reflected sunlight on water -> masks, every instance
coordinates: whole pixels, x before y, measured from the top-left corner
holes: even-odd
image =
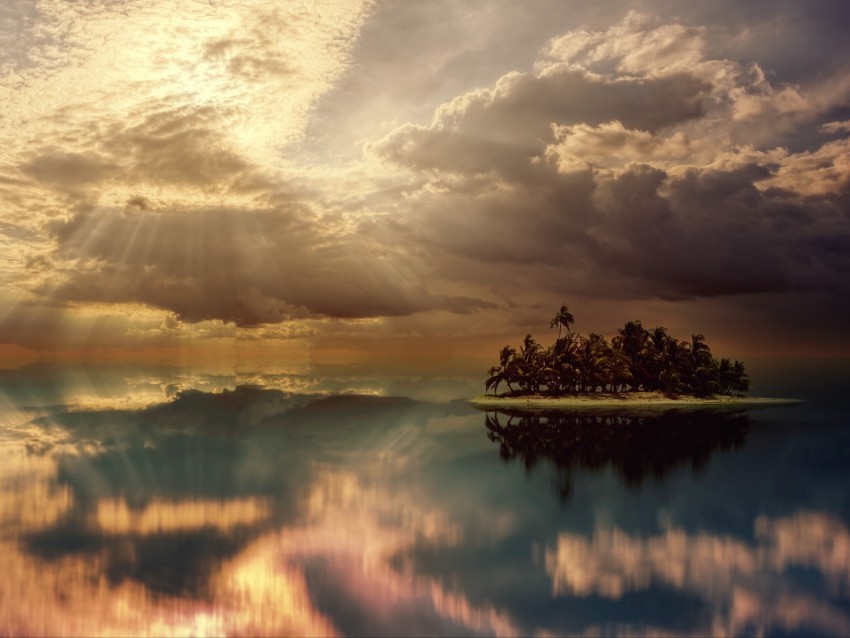
[[[72,500],[72,493],[68,485],[58,485],[56,481],[56,461],[49,457],[33,455],[24,445],[6,444],[0,448],[0,524],[4,537],[42,529],[54,523],[71,508]]]
[[[101,531],[108,534],[136,534],[143,535],[210,527],[225,531],[236,526],[257,524],[269,516],[268,503],[258,499],[242,499],[226,502],[193,501],[172,503],[156,502],[147,505],[140,511],[129,508],[126,502],[106,499],[97,504],[97,523]]]
[[[425,507],[409,493],[378,485],[364,486],[355,474],[319,467],[312,483],[301,487],[300,524],[278,527],[268,521],[272,513],[269,499],[243,498],[226,501],[208,500],[166,501],[155,499],[135,508],[122,499],[103,498],[72,514],[72,488],[56,483],[60,452],[34,456],[21,447],[3,450],[0,503],[4,534],[0,550],[3,573],[10,575],[1,586],[0,628],[18,635],[337,635],[333,622],[317,610],[304,575],[304,565],[319,559],[335,584],[371,614],[388,614],[389,607],[429,606],[435,614],[469,630],[502,636],[519,635],[507,616],[489,606],[479,607],[433,580],[393,568],[392,559],[410,550],[419,540],[439,546],[458,545],[461,530],[443,512]],[[131,565],[145,559],[139,549],[139,536],[160,539],[189,531],[212,530],[225,534],[239,528],[267,529],[211,570],[208,582],[195,591],[181,591],[177,596],[153,592],[142,583],[115,579],[110,574],[115,551],[99,544],[106,535],[119,537],[118,550]],[[74,525],[59,524],[68,536],[87,537],[88,545],[45,559],[29,555],[20,540],[55,525],[71,513]]]
[[[697,415],[634,420],[617,416],[537,415],[533,418],[483,415],[461,402],[432,403],[388,396],[298,395],[256,385],[206,392],[186,388],[150,405],[90,402],[90,409],[55,403],[56,393],[33,389],[25,395],[53,397],[35,406],[5,390],[9,409],[0,448],[0,633],[19,635],[559,635],[850,634],[850,473],[844,461],[849,436],[841,426],[759,422],[758,417]]]

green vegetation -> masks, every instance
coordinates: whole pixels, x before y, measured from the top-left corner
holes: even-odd
[[[485,383],[485,391],[496,394],[503,383],[508,390],[503,396],[542,395],[551,396],[567,396],[579,393],[661,392],[673,396],[682,394],[704,397],[720,394],[732,395],[746,392],[750,385],[743,362],[714,358],[702,334],[694,334],[690,341],[681,341],[670,336],[662,326],[646,330],[639,321],[629,321],[610,342],[603,336],[593,333],[586,336],[569,331],[575,319],[566,306],[562,306],[550,323],[550,327],[558,327],[559,333],[553,345],[545,348],[528,333],[519,350],[507,345],[499,352],[499,364],[491,368]]]

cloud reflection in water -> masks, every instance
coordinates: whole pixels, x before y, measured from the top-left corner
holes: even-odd
[[[172,401],[132,410],[62,411],[37,417],[18,432],[23,439],[3,448],[11,460],[2,466],[3,559],[6,574],[0,626],[17,634],[84,635],[335,635],[341,630],[317,604],[324,583],[333,582],[335,599],[346,598],[379,628],[410,627],[410,632],[481,633],[510,636],[520,633],[507,616],[490,605],[477,605],[439,581],[392,565],[415,545],[450,546],[460,543],[460,529],[412,483],[383,483],[386,472],[400,475],[408,470],[404,440],[432,419],[455,408],[380,397],[304,397],[252,386],[218,393],[180,392]],[[399,454],[387,456],[387,445]],[[23,484],[24,492],[9,488]]]
[[[0,454],[0,629],[18,635],[441,635],[718,634],[763,631],[847,633],[850,533],[841,515],[789,502],[779,514],[749,507],[749,534],[725,529],[707,516],[695,526],[675,504],[679,495],[703,507],[715,494],[700,490],[699,475],[675,470],[694,466],[713,481],[714,460],[746,447],[754,424],[741,414],[713,421],[698,415],[661,421],[585,420],[498,423],[501,430],[462,403],[433,403],[383,396],[301,394],[255,386],[210,392],[185,389],[145,407],[43,407],[6,429]],[[546,490],[547,468],[570,477],[569,499],[559,504]],[[538,471],[503,465],[484,432]],[[650,512],[651,530],[628,518],[639,508]]]
[[[580,534],[560,533],[556,545],[545,551],[546,569],[551,578],[553,595],[592,596],[620,599],[628,593],[649,588],[659,584],[694,594],[711,603],[714,613],[711,623],[711,634],[719,635],[764,634],[778,627],[786,631],[810,628],[820,634],[843,635],[850,633],[850,616],[839,608],[821,600],[797,586],[785,573],[789,568],[800,567],[814,569],[834,587],[847,585],[850,570],[850,530],[834,517],[814,512],[801,512],[791,516],[775,519],[760,516],[755,523],[755,542],[704,532],[690,533],[679,527],[669,527],[660,534],[648,537],[635,536],[615,527],[599,526],[590,539]]]

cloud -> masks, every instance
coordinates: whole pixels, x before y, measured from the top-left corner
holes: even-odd
[[[240,152],[226,134],[227,125],[232,121],[232,114],[224,110],[200,106],[172,106],[162,101],[153,101],[128,114],[123,122],[89,122],[81,134],[86,141],[86,151],[71,151],[56,147],[39,147],[29,151],[30,157],[19,168],[34,186],[71,199],[96,202],[116,192],[142,188],[149,192],[173,197],[188,193],[209,192],[240,194],[272,187],[267,171],[263,171],[247,156]]]
[[[833,251],[816,249],[847,224],[846,139],[822,141],[816,119],[847,97],[827,99],[817,86],[810,97],[801,86],[771,84],[756,65],[706,57],[707,30],[631,13],[612,27],[596,31],[580,29],[552,39],[543,50],[532,73],[510,72],[489,87],[465,93],[437,107],[430,126],[404,124],[367,148],[381,158],[405,168],[426,181],[403,206],[410,209],[410,231],[438,254],[449,252],[456,259],[490,265],[480,272],[510,294],[534,280],[540,290],[614,298],[691,298],[802,290],[845,290],[848,262]],[[797,136],[808,130],[812,147],[794,153],[781,145],[791,129]],[[840,135],[842,127],[828,124],[822,131]],[[447,277],[457,263],[443,257]]]
[[[544,50],[538,65],[545,68],[556,61],[586,68],[615,69],[618,73],[626,75],[646,75],[654,77],[691,72],[703,62],[705,43],[705,28],[674,23],[660,24],[648,14],[631,11],[620,22],[605,30],[591,30],[580,29],[552,39]]]
[[[369,224],[358,227],[340,222],[337,216],[320,212],[279,177],[228,147],[224,130],[228,115],[209,108],[170,108],[155,102],[130,118],[130,123],[95,126],[88,154],[41,150],[21,169],[27,177],[71,204],[70,215],[47,224],[56,248],[30,260],[30,289],[52,304],[105,303],[139,303],[173,312],[183,322],[215,320],[246,326],[314,317],[350,318],[400,316],[434,309],[462,313],[494,305],[465,295],[431,294],[414,262],[399,248],[383,244],[370,236]],[[218,206],[209,202],[222,197],[245,203],[240,206]],[[10,328],[24,309],[19,308],[2,322]],[[53,313],[39,322],[60,320]]]
[[[403,315],[435,308],[466,312],[484,303],[473,299],[433,296],[398,255],[358,234],[322,234],[318,221],[307,209],[294,205],[287,209],[237,209],[231,208],[142,210],[133,205],[120,210],[96,209],[82,212],[54,226],[59,264],[69,264],[67,268],[39,291],[57,301],[138,302],[174,312],[181,320],[194,322],[217,318],[244,326],[318,315],[347,318]]]
[[[179,33],[182,22],[163,22],[166,6],[129,4],[123,7],[140,24],[156,27],[163,37],[154,48],[142,49],[132,33],[118,55],[128,69],[125,85],[102,105],[97,103],[98,91],[118,88],[109,74],[115,66],[108,37],[87,56],[76,46],[116,18],[108,6],[90,12],[50,5],[40,17],[45,23],[64,25],[76,36],[62,41],[70,57],[79,55],[88,75],[77,79],[79,102],[64,105],[55,87],[75,82],[76,70],[59,66],[46,86],[43,113],[14,144],[16,161],[7,166],[9,187],[27,193],[24,206],[39,211],[28,220],[40,241],[26,257],[27,269],[14,271],[28,303],[45,307],[37,312],[22,303],[12,303],[0,323],[12,333],[35,317],[39,326],[58,325],[76,308],[99,304],[141,304],[169,312],[184,323],[216,321],[246,326],[314,317],[351,318],[401,316],[434,309],[462,313],[494,305],[467,295],[431,293],[423,277],[421,260],[408,258],[403,247],[382,244],[370,236],[368,224],[353,223],[311,185],[280,165],[280,146],[300,134],[312,102],[344,68],[353,37],[371,5],[325,1],[309,11],[295,4],[272,10],[260,3],[218,13],[202,3],[191,30],[196,40]],[[13,100],[10,113],[26,118],[25,97]],[[25,77],[23,95],[38,89],[36,77]],[[126,334],[144,333],[150,327],[142,322]],[[27,44],[35,52],[44,44],[33,41]],[[16,235],[30,229],[14,226]],[[269,149],[279,165],[270,164]]]
[[[108,177],[117,167],[109,161],[95,153],[72,153],[59,150],[48,150],[40,153],[21,167],[24,174],[42,183],[67,189],[74,189],[78,187],[100,182]]]
[[[43,307],[38,325],[59,325],[47,316],[74,315],[100,304],[143,304],[181,319],[171,333],[193,322],[233,322],[242,327],[308,318],[386,318],[428,314],[435,324],[469,331],[455,315],[513,305],[510,318],[477,325],[521,323],[520,306],[580,295],[606,300],[673,299],[823,290],[845,299],[848,258],[841,248],[848,224],[847,103],[850,93],[844,65],[807,47],[790,60],[776,39],[818,33],[838,47],[836,8],[766,4],[676,8],[677,20],[664,0],[573,7],[549,0],[523,10],[503,1],[469,3],[461,9],[443,0],[404,4],[322,0],[308,8],[299,3],[191,3],[183,14],[164,1],[76,6],[52,1],[0,13],[0,36],[17,48],[0,62],[5,126],[0,143],[10,153],[0,168],[0,188],[9,208],[0,277],[10,284],[2,326],[24,326],[34,314],[21,300]],[[423,334],[429,327],[418,318],[378,326]],[[147,317],[127,335],[148,333]],[[130,19],[135,29],[117,28]]]
[[[833,134],[850,133],[850,120],[845,121],[838,121],[826,123],[820,126],[820,130],[829,134]]]
[[[539,152],[541,141],[552,138],[551,124],[564,125],[578,123],[601,124],[613,119],[621,120],[632,128],[655,130],[700,116],[708,85],[698,79],[685,74],[660,79],[626,80],[615,81],[564,65],[553,65],[535,75],[512,73],[505,75],[490,89],[477,90],[460,96],[438,108],[430,127],[402,126],[369,148],[379,155],[413,167],[449,170],[472,168],[478,172],[499,168],[499,163],[504,161],[527,162]]]
[[[147,183],[157,185],[173,185],[227,190],[235,188],[251,167],[247,159],[229,148],[222,130],[227,120],[216,110],[208,107],[196,108],[181,107],[176,109],[161,108],[145,115],[140,123],[129,126],[114,125],[102,136],[99,146],[114,157],[120,158],[125,167],[125,173],[118,178],[126,184]]]

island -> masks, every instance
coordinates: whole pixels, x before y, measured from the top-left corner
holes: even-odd
[[[469,400],[473,406],[485,411],[538,411],[565,410],[585,412],[599,412],[613,411],[626,414],[652,413],[661,410],[693,411],[706,409],[736,411],[748,409],[789,406],[801,403],[801,399],[715,395],[709,396],[671,395],[655,392],[613,393],[600,392],[592,394],[580,394],[565,396],[537,395],[507,396],[480,395]]]
[[[558,335],[553,344],[545,348],[528,333],[518,350],[508,344],[499,351],[499,364],[490,368],[485,383],[485,394],[470,400],[473,405],[482,409],[597,409],[626,408],[630,410],[728,408],[774,407],[801,403],[796,399],[746,397],[744,393],[750,389],[750,380],[742,361],[714,357],[703,334],[693,334],[689,340],[680,340],[671,336],[664,327],[645,329],[640,320],[628,321],[610,341],[596,332],[585,335],[570,331],[575,317],[564,304],[550,321],[550,328],[558,328]],[[498,394],[503,385],[506,391]]]

